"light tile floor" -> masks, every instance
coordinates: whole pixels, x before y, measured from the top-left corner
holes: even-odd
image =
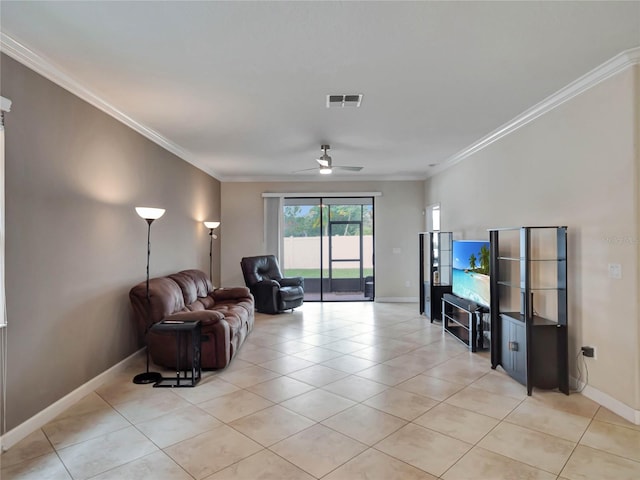
[[[499,370],[490,370],[488,352],[470,354],[466,347],[420,315],[416,304],[350,303],[308,303],[295,312],[272,316],[257,314],[255,328],[229,367],[223,371],[205,372],[203,380],[195,389],[160,389],[133,384],[130,379],[145,367],[142,356],[132,361],[125,371],[0,456],[1,479],[73,480],[232,480],[277,479],[378,480],[475,479],[637,480],[640,476],[640,426],[633,425],[577,393],[566,396],[557,392],[537,390],[528,398],[524,387]]]

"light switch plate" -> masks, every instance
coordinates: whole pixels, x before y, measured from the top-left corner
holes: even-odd
[[[608,266],[609,278],[616,279],[621,279],[622,277],[622,269],[621,264],[617,264],[610,263]]]

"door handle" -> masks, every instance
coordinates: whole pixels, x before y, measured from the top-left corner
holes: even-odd
[[[519,351],[519,346],[518,342],[513,341],[508,343],[508,347],[510,351]]]

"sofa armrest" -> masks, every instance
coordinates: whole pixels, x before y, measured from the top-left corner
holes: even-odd
[[[280,285],[284,287],[296,287],[298,286],[303,287],[304,285],[304,281],[303,277],[288,277],[286,278],[281,278],[279,281]]]
[[[181,321],[195,321],[200,320],[203,327],[216,324],[225,318],[224,314],[221,312],[213,310],[200,310],[198,311],[179,312],[167,316],[162,320]]]
[[[236,287],[228,288],[222,287],[215,290],[209,294],[216,301],[220,301],[238,299],[251,297],[249,288],[245,287]]]

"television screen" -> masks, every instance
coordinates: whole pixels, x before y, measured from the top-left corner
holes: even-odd
[[[453,283],[452,290],[455,295],[469,300],[477,304],[488,307],[490,303],[489,265],[490,257],[490,241],[477,241],[465,240],[465,241],[453,241]]]

